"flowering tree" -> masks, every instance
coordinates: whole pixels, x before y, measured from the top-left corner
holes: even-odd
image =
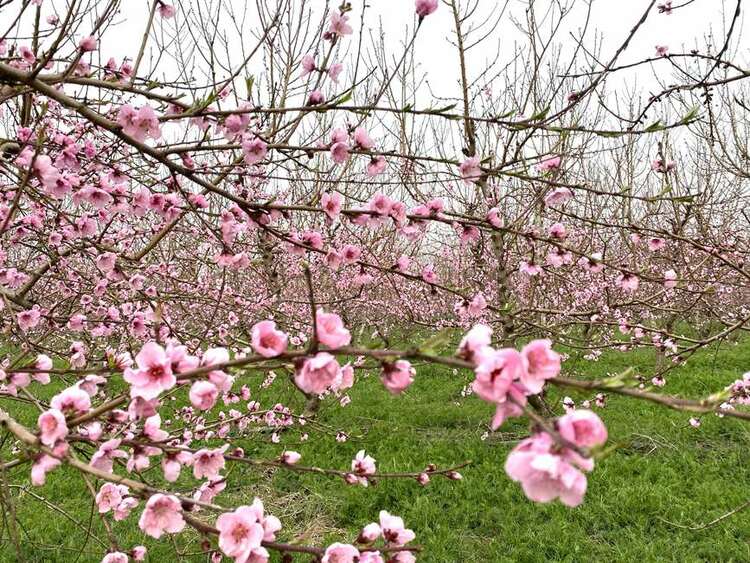
[[[241,562],[265,562],[275,551],[289,561],[298,553],[325,562],[413,562],[419,549],[402,519],[385,510],[356,537],[326,546],[284,543],[282,523],[260,501],[233,507],[220,502],[227,469],[236,463],[321,474],[361,487],[379,479],[460,480],[461,463],[384,473],[363,449],[347,468],[307,466],[297,451],[283,450],[276,459],[251,459],[233,442],[256,426],[302,433],[324,403],[344,402],[359,373],[374,369],[393,396],[403,393],[419,375],[411,361],[473,371],[472,393],[493,406],[492,431],[510,417],[528,417],[532,433],[509,454],[504,469],[532,501],[580,505],[596,458],[608,439],[604,423],[591,409],[571,409],[557,418],[544,399],[548,386],[589,391],[598,407],[611,392],[693,413],[750,418],[738,405],[745,401],[745,380],[697,401],[659,393],[671,370],[704,346],[744,330],[750,319],[747,220],[747,126],[739,118],[748,71],[731,61],[740,1],[721,47],[676,54],[659,45],[651,58],[625,64],[623,55],[648,18],[666,18],[682,6],[651,0],[611,54],[587,48],[585,31],[568,50],[558,40],[573,7],[554,1],[541,10],[530,2],[514,66],[501,59],[476,67],[474,52],[508,16],[498,3],[416,0],[408,34],[395,51],[390,37],[366,41],[367,8],[344,2],[321,11],[313,2],[284,0],[255,3],[149,1],[149,11],[116,1],[0,0],[0,114],[4,139],[0,151],[0,308],[4,338],[0,418],[16,449],[2,452],[3,469],[26,465],[35,486],[63,463],[81,473],[110,537],[109,563],[144,559],[145,547],[120,544],[107,522],[131,518],[153,539],[192,527],[204,537],[203,552]],[[445,101],[426,96],[415,54],[423,30],[440,16],[450,23],[460,80],[457,97]],[[659,359],[650,377],[628,372],[600,380],[583,380],[561,373],[561,350],[580,350],[592,361],[610,347],[655,349]],[[679,79],[646,99],[622,99],[606,85],[628,71],[669,62]],[[247,376],[287,373],[304,406],[257,403]],[[110,57],[123,16],[139,25],[143,36],[126,58]],[[179,493],[174,484],[183,470],[193,475],[193,494]],[[155,463],[163,470],[159,483],[146,482],[140,472]],[[38,411],[35,425],[23,424],[17,412],[30,406]],[[457,349],[445,351],[453,333],[462,335]]]

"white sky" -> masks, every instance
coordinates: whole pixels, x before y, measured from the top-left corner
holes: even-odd
[[[704,52],[705,38],[713,33],[718,38],[713,42],[721,44],[735,8],[735,0],[696,0],[668,16],[658,14],[655,9],[619,62],[630,62],[653,56],[656,44],[667,45],[672,52],[687,51],[695,47]],[[458,58],[448,39],[452,38],[453,19],[450,7],[441,3],[437,12],[427,18],[420,31],[416,46],[416,58],[426,74],[434,93],[446,96],[455,95],[458,76]],[[585,46],[592,48],[595,40],[602,40],[602,56],[606,61],[622,42],[649,4],[649,0],[592,0],[591,18]],[[368,5],[366,34],[376,34],[381,23],[395,57],[400,55],[404,39],[415,24],[413,0],[352,0],[351,20],[356,34],[347,40],[356,46],[360,14],[364,3]],[[108,32],[108,40],[103,44],[102,55],[135,58],[146,19],[149,0],[123,0],[123,24]],[[470,78],[483,70],[486,59],[494,58],[499,39],[501,57],[512,52],[514,42],[523,38],[512,22],[513,18],[522,20],[529,0],[510,0],[501,24],[485,46],[472,51],[469,61]],[[561,0],[563,5],[575,6],[559,38],[564,38],[571,49],[575,44],[570,34],[576,34],[584,25],[587,0]],[[740,40],[745,18],[742,14],[734,35],[734,44],[741,47],[739,64],[748,64],[750,40]],[[473,19],[478,22],[503,4],[495,0],[479,0],[479,8]],[[653,72],[647,67],[641,67],[637,72],[638,83],[648,87]],[[553,0],[535,0],[536,10],[540,17]],[[653,66],[655,72],[671,72],[667,61]],[[325,0],[312,0],[311,5],[323,7]],[[226,0],[239,7],[246,0]],[[327,2],[332,9],[340,4],[339,0]],[[690,0],[674,0],[675,7]],[[172,0],[177,5],[191,2]],[[715,45],[713,51],[719,51],[720,45]],[[464,5],[475,0],[463,0]]]

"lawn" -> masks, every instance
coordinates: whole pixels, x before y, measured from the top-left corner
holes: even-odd
[[[215,500],[226,505],[252,501],[257,494],[285,524],[279,539],[319,544],[339,540],[352,541],[361,526],[376,519],[381,508],[403,517],[424,549],[420,562],[526,561],[750,561],[750,512],[741,512],[698,532],[680,527],[709,522],[748,500],[750,476],[750,423],[704,415],[699,429],[687,424],[690,415],[611,395],[599,413],[609,427],[610,443],[620,447],[599,463],[590,477],[585,503],[574,510],[558,504],[536,505],[525,499],[519,487],[507,478],[502,467],[507,453],[529,430],[523,419],[508,421],[499,432],[484,437],[493,409],[472,396],[463,397],[460,390],[471,381],[470,374],[420,366],[415,384],[401,398],[388,395],[374,375],[361,377],[351,393],[352,402],[344,408],[327,401],[318,417],[319,429],[301,443],[299,427],[281,435],[281,444],[272,444],[268,432],[248,434],[239,441],[248,457],[275,457],[286,447],[303,453],[302,464],[345,469],[358,449],[364,449],[377,460],[379,471],[419,470],[429,463],[445,466],[471,459],[460,483],[436,478],[424,488],[412,480],[384,480],[369,488],[346,486],[338,479],[285,471],[262,470],[238,463],[229,467],[230,487]],[[24,487],[11,489],[21,525],[22,550],[27,561],[100,561],[108,539],[77,474],[58,468],[43,488]],[[750,341],[703,351],[669,376],[664,392],[699,397],[727,385],[750,368]],[[149,549],[151,561],[202,561],[198,534],[190,533],[158,542],[141,536],[137,528],[138,508],[127,521],[112,523],[123,550],[143,542]],[[632,367],[647,375],[655,360],[649,351],[625,354],[612,351],[595,363],[573,356],[564,363],[564,373],[597,378]],[[281,376],[269,387],[254,395],[267,408],[272,400],[299,402]],[[8,471],[10,483],[28,483],[28,465]],[[0,561],[16,560],[4,527]],[[179,487],[187,494],[197,483],[184,470]],[[145,476],[158,485],[160,471],[156,459]],[[336,430],[346,430],[351,436],[344,444],[335,440]],[[19,406],[0,399],[0,406],[18,412]],[[54,502],[64,513],[49,510],[42,499]],[[32,421],[35,413],[27,408],[20,418]],[[548,398],[559,412],[559,393]],[[1,450],[4,460],[10,457],[8,441]],[[577,402],[590,396],[570,394]]]

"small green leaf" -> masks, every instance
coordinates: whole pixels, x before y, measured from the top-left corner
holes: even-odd
[[[672,198],[672,201],[679,203],[693,203],[694,200],[696,196],[694,195],[687,195],[683,196],[678,196],[674,198]]]
[[[499,115],[494,118],[497,120],[506,119],[511,117],[515,115],[517,112],[516,110],[511,110],[503,114]]]
[[[447,112],[452,110],[458,105],[455,103],[449,105],[442,108],[437,109],[433,109],[427,110],[431,113],[436,113],[438,114]]]
[[[659,120],[648,126],[645,130],[644,128],[644,132],[654,132],[659,131],[664,129],[664,126],[660,120]]]
[[[679,123],[682,125],[685,125],[695,121],[699,114],[699,106],[693,106],[684,116]]]
[[[353,95],[353,89],[349,89],[348,91],[343,94],[330,105],[340,105],[345,103],[352,99]]]
[[[529,118],[529,121],[535,121],[544,119],[548,114],[551,106],[547,106],[547,107],[539,111],[533,115]]]

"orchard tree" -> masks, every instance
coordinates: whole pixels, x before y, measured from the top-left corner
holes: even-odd
[[[153,539],[195,528],[212,560],[261,563],[277,552],[287,561],[298,555],[324,562],[408,563],[420,552],[413,532],[387,508],[358,535],[327,546],[285,542],[283,525],[259,500],[233,507],[221,498],[232,465],[312,473],[357,487],[388,479],[461,481],[462,459],[450,467],[409,467],[387,474],[364,449],[350,461],[317,468],[281,445],[275,459],[250,458],[236,443],[256,430],[305,438],[326,429],[315,423],[320,408],[341,408],[360,375],[375,371],[396,402],[428,365],[443,366],[473,375],[468,391],[487,404],[488,429],[497,430],[508,417],[527,417],[531,433],[506,457],[504,470],[532,502],[583,503],[589,474],[604,451],[608,432],[598,413],[613,393],[691,413],[693,426],[705,415],[750,419],[746,377],[697,401],[664,393],[670,372],[698,350],[746,331],[750,317],[748,214],[748,70],[738,64],[739,0],[720,41],[680,53],[658,45],[650,58],[626,58],[646,21],[670,16],[696,2],[645,1],[639,20],[624,23],[615,49],[604,49],[587,24],[571,34],[570,25],[589,21],[592,2],[529,2],[516,12],[508,2],[465,0],[393,2],[393,9],[410,13],[405,36],[372,32],[371,8],[364,2],[224,1],[0,0],[0,315],[3,337],[0,396],[2,487],[8,491],[10,469],[24,467],[32,485],[42,485],[62,464],[81,474],[82,494],[90,495],[110,540],[102,561],[143,560],[145,547],[122,544],[110,522],[130,519]],[[564,373],[565,349],[594,361],[608,348],[655,350],[653,374],[624,373],[592,381]],[[439,25],[448,37],[458,82],[450,98],[434,92],[422,65],[424,29]],[[266,388],[281,374],[301,400],[258,402],[250,378],[260,373]],[[591,400],[558,416],[544,396],[550,386],[589,392]],[[651,93],[627,88],[628,76],[658,68]],[[16,550],[21,550],[11,497],[3,492],[3,507]],[[515,44],[495,44],[495,37],[510,24],[520,31]],[[141,471],[159,465],[163,478],[146,480]],[[20,413],[35,408],[35,424],[23,423]],[[189,472],[192,493],[174,483]]]

